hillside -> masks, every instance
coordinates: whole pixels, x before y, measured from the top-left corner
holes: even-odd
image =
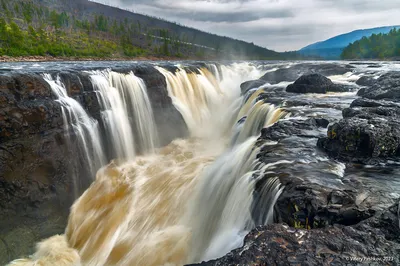
[[[389,26],[385,27],[382,27],[352,31],[352,32],[336,36],[327,40],[309,45],[299,50],[299,53],[305,56],[318,56],[325,59],[340,59],[340,56],[344,48],[350,44],[364,37],[368,37],[372,35],[372,34],[387,33],[394,28],[399,28],[400,26]]]
[[[123,57],[156,56],[180,58],[213,59],[277,59],[294,58],[297,54],[291,53],[278,53],[253,44],[231,38],[214,35],[174,23],[85,0],[18,0],[12,1],[0,0],[0,55],[19,56],[38,55],[92,57]]]
[[[341,55],[341,59],[396,59],[400,58],[400,29],[392,29],[389,33],[385,34],[372,34],[369,38],[365,37],[351,44],[344,49]]]

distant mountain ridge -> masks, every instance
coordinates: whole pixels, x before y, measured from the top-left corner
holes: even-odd
[[[381,33],[383,34],[388,33],[391,29],[396,28],[400,28],[400,25],[396,25],[392,26],[388,26],[366,29],[362,29],[339,35],[326,40],[311,44],[297,51],[301,54],[305,56],[317,56],[326,59],[340,59],[340,56],[345,47],[354,42],[359,40],[363,37],[369,37],[373,34],[377,34]]]

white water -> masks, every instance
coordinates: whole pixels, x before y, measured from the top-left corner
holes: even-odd
[[[220,70],[214,65],[210,65],[216,74],[212,74],[208,69],[204,68],[198,69],[199,73],[188,73],[180,66],[174,74],[161,67],[156,67],[166,78],[169,95],[172,99],[175,106],[181,113],[185,121],[188,126],[192,136],[217,139],[227,134],[233,125],[236,113],[240,107],[241,100],[240,93],[240,84],[246,80],[258,78],[262,75],[261,70],[247,63],[229,65],[227,66],[221,66]]]
[[[132,73],[126,74],[122,74],[110,71],[98,71],[92,72],[90,77],[102,109],[101,114],[111,148],[111,152],[114,158],[128,160],[133,160],[137,152],[153,152],[158,143],[158,139],[154,117],[149,99],[146,91],[146,87],[143,81]]]
[[[141,103],[132,101],[132,106],[127,105],[138,94],[130,95],[136,86],[132,79],[136,80],[132,73],[125,75],[109,72],[92,72],[91,78],[102,107],[103,120],[108,130],[112,147],[116,155],[126,159],[123,163],[116,161],[98,171],[95,181],[73,205],[64,237],[55,236],[41,243],[36,254],[30,259],[16,261],[14,265],[179,265],[218,257],[241,245],[244,235],[256,225],[252,212],[254,206],[261,210],[256,224],[266,224],[272,221],[273,207],[282,190],[278,178],[262,179],[275,165],[263,165],[255,158],[262,147],[255,145],[259,131],[262,127],[271,125],[287,113],[250,96],[246,102],[240,95],[240,82],[261,76],[257,69],[247,64],[221,67],[215,76],[206,68],[198,68],[198,74],[188,73],[182,67],[174,74],[164,69],[158,68],[166,77],[169,91],[175,105],[182,114],[189,127],[192,137],[185,140],[176,140],[165,147],[141,156],[135,156],[134,140],[136,132],[132,131],[131,107]],[[247,117],[240,129],[234,125],[237,119]],[[262,182],[261,190],[254,194],[256,182]],[[49,247],[49,243],[57,243],[58,251]],[[146,111],[145,104],[139,108]],[[148,147],[154,147],[149,140]]]
[[[185,219],[187,224],[192,226],[192,243],[190,247],[189,262],[197,262],[214,259],[241,245],[243,241],[243,237],[255,226],[251,213],[252,204],[254,203],[253,195],[255,183],[258,181],[255,175],[262,176],[268,167],[264,167],[257,161],[256,157],[262,147],[255,147],[256,137],[252,137],[228,151],[221,156],[209,167],[205,170],[200,179],[193,202],[189,206],[189,211]],[[279,181],[275,179],[272,184],[268,184],[266,190],[272,189],[274,193],[265,193],[270,201],[262,205],[267,213],[259,224],[266,224],[271,221],[272,215],[272,209],[281,192]]]
[[[97,170],[106,163],[105,156],[103,152],[101,139],[98,127],[98,122],[90,117],[78,102],[74,99],[68,96],[66,89],[59,76],[55,79],[49,74],[44,74],[43,77],[46,82],[48,82],[53,92],[57,97],[57,101],[60,102],[66,135],[69,148],[73,141],[71,135],[72,132],[78,141],[78,146],[80,150],[78,154],[79,158],[72,162],[80,163],[89,169],[90,178],[94,177]],[[75,164],[73,176],[75,193],[77,196],[79,186],[78,182],[79,176],[78,168],[81,166]],[[74,154],[75,154],[75,151],[70,151]]]

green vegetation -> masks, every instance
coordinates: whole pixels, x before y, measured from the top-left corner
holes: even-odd
[[[253,44],[207,33],[155,18],[84,0],[16,0],[12,1],[0,0],[0,55],[17,56],[23,56],[38,55],[42,56],[91,57],[126,57],[149,56],[164,56],[182,58],[215,59],[284,59],[297,57],[296,53],[278,53]]]
[[[342,59],[392,59],[400,56],[400,29],[392,29],[389,33],[385,34],[374,34],[368,38],[364,37],[362,39],[351,44],[344,49],[341,56]]]
[[[115,28],[115,23],[109,26],[108,19],[101,15],[95,15],[92,22],[87,20],[83,21],[71,17],[65,12],[58,13],[45,7],[35,5],[33,2],[25,1],[16,1],[13,5],[6,3],[9,1],[1,0],[0,11],[7,16],[0,17],[0,55],[16,56],[47,55],[53,56],[100,57],[123,56],[139,56],[147,54],[145,50],[131,44],[129,40],[125,37],[128,33],[122,25],[119,30]],[[109,30],[114,30],[114,33],[107,34]]]

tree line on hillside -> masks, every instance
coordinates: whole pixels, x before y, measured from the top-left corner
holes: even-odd
[[[139,56],[169,56],[181,58],[230,58],[230,56],[241,55],[241,58],[254,59],[283,59],[287,57],[297,57],[294,53],[279,53],[248,43],[202,32],[165,21],[103,5],[85,0],[0,0],[0,55],[18,56],[35,55],[68,56],[88,57]]]
[[[134,23],[127,20],[118,23],[102,15],[94,14],[90,19],[80,20],[66,12],[58,12],[45,6],[38,5],[30,1],[16,1],[12,3],[5,0],[0,0],[0,55],[18,56],[37,55],[66,56],[92,56],[99,57],[124,56],[171,55],[169,46],[177,47],[176,43],[181,44],[172,36],[168,36],[168,39],[152,40],[151,33],[146,37],[141,33],[140,24]],[[162,29],[153,29],[152,34],[165,34]],[[175,49],[173,56],[180,56],[179,49]],[[140,45],[135,45],[134,39],[139,40]]]
[[[344,49],[341,55],[341,59],[391,59],[400,58],[400,29],[392,29],[389,33],[385,34],[374,34],[369,37],[365,37],[351,44]]]

